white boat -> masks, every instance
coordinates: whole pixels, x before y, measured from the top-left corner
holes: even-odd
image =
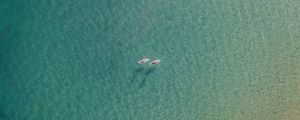
[[[147,58],[143,58],[143,59],[138,61],[138,64],[144,64],[150,61],[151,60]]]
[[[155,60],[149,63],[149,66],[158,64],[162,61],[158,59]]]

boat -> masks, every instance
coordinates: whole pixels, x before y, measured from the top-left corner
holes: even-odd
[[[138,64],[144,64],[150,61],[151,60],[147,58],[143,58],[143,59],[138,61]]]
[[[155,65],[160,63],[162,61],[158,59],[155,60],[149,63],[149,66]]]

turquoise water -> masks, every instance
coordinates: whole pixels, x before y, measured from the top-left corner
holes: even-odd
[[[207,0],[189,0],[185,1],[177,0],[168,1],[152,0],[141,1],[137,0],[118,1],[110,0],[88,0],[66,1],[52,0],[42,1],[34,0],[28,1],[22,0],[16,1],[2,0],[0,6],[0,59],[0,119],[9,120],[38,120],[49,119],[60,120],[64,119],[77,120],[142,120],[255,120],[300,120],[300,7],[300,3],[296,0],[279,0],[267,1],[253,0],[249,1],[229,0],[225,1]],[[162,60],[161,64],[152,68],[145,66],[138,65],[137,61],[144,57]]]

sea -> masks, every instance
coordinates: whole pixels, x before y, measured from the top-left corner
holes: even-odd
[[[123,0],[1,0],[0,9],[0,120],[7,120],[300,120],[300,0]],[[150,66],[136,63],[143,58],[148,58],[152,61],[157,59],[161,60],[160,64]]]

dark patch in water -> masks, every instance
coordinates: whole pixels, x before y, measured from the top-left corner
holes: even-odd
[[[0,109],[0,119],[4,119],[7,118],[6,114],[3,112],[1,108]]]

